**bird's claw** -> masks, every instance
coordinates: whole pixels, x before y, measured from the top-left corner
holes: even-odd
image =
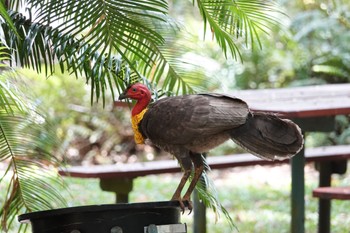
[[[188,215],[190,215],[192,212],[193,208],[192,201],[188,200],[188,207],[187,207],[189,211]]]
[[[184,214],[185,210],[185,206],[182,200],[179,200],[180,207],[182,211],[182,214]]]
[[[192,212],[193,208],[192,201],[187,199],[177,199],[179,200],[175,200],[179,202],[180,208],[182,210],[182,214],[186,213],[185,212],[186,206],[189,211],[188,215],[190,215]]]

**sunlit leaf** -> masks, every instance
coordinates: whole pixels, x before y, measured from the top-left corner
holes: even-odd
[[[246,46],[251,45],[253,48],[255,44],[261,48],[262,46],[259,33],[260,31],[268,34],[268,29],[279,24],[279,20],[277,16],[283,14],[274,3],[268,1],[254,0],[240,0],[236,1],[230,0],[217,0],[213,1],[201,0],[197,0],[197,4],[204,21],[204,27],[206,31],[210,29],[213,35],[225,54],[226,55],[230,54],[237,59],[242,59],[239,46],[241,39]]]
[[[11,18],[10,17],[4,4],[3,1],[0,1],[0,14],[3,19],[10,27],[13,32],[18,36],[19,36],[19,35],[16,28],[13,23]]]

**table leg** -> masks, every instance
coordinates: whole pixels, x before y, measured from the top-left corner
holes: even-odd
[[[292,188],[291,193],[291,233],[304,233],[305,231],[304,225],[305,217],[305,201],[304,197],[305,193],[304,167],[305,164],[304,147],[300,152],[291,159],[291,184]]]
[[[128,203],[129,201],[129,197],[128,199],[129,195],[128,194],[120,193],[116,193],[116,203]]]
[[[305,164],[304,147],[298,154],[291,159],[291,174],[292,181],[291,204],[291,233],[305,233],[304,221],[305,223],[305,191],[304,168]],[[304,139],[305,141],[305,132],[329,132],[334,130],[335,124],[335,116],[330,116],[326,117],[321,117],[297,118],[291,120],[299,125],[303,132]]]
[[[320,197],[319,202],[319,209],[318,228],[318,232],[321,233],[329,233],[330,231],[330,221],[331,205],[331,201],[327,199],[321,199]],[[331,186],[331,181],[332,167],[330,162],[323,162],[319,163],[319,187],[324,187]]]
[[[317,164],[317,168],[319,172],[319,187],[330,187],[331,185],[331,177],[333,173],[336,174],[345,174],[347,169],[347,160],[339,160],[337,161],[333,161],[321,162]],[[325,199],[319,198],[319,208],[318,229],[318,233],[327,233],[331,232],[331,200],[329,199]]]
[[[116,203],[128,203],[128,196],[131,191],[132,191],[133,185],[133,179],[131,178],[122,178],[118,179],[112,178],[101,178],[100,181],[100,186],[102,190],[116,193]]]

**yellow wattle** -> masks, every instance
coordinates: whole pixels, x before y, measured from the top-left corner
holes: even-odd
[[[132,127],[134,132],[134,139],[137,145],[138,144],[144,144],[145,139],[143,137],[139,130],[138,125],[141,120],[142,120],[144,115],[147,110],[147,108],[143,110],[140,113],[133,116],[131,118]]]

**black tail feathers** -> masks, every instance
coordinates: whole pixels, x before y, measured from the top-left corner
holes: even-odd
[[[249,116],[245,124],[231,131],[230,135],[233,141],[248,151],[261,158],[270,160],[290,158],[301,150],[304,141],[301,130],[296,124],[289,120],[280,118],[274,115],[263,113],[254,113]]]

